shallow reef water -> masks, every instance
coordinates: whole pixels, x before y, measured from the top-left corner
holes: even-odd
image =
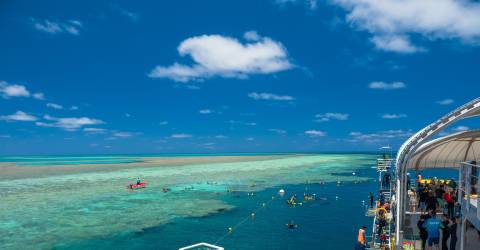
[[[375,170],[371,168],[376,156],[364,154],[325,154],[321,155],[300,155],[265,160],[225,163],[197,164],[193,163],[180,166],[166,166],[124,169],[115,171],[72,174],[0,181],[0,249],[128,249],[134,248],[153,249],[177,249],[182,246],[204,241],[218,244],[230,249],[310,249],[317,245],[323,249],[342,249],[353,246],[357,227],[369,221],[363,215],[362,201],[367,199],[368,192],[375,190]],[[284,203],[288,196],[295,194],[301,199],[304,193],[316,194],[317,200],[292,207]],[[129,190],[124,187],[139,177],[149,182],[147,189]],[[299,226],[297,230],[287,230],[284,225],[293,219]],[[279,197],[277,190],[282,187],[288,192],[284,197]],[[234,227],[233,232],[229,233],[227,227]]]

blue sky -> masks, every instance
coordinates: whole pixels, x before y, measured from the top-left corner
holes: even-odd
[[[3,1],[0,5],[0,55],[0,155],[36,154],[88,154],[147,153],[357,151],[375,150],[384,145],[399,146],[409,135],[458,106],[476,97],[480,89],[478,72],[480,49],[480,4],[472,1],[401,1],[345,0],[307,1],[296,0],[175,1]],[[449,131],[465,129],[473,124],[461,124]]]

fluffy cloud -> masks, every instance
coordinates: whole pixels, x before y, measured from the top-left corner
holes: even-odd
[[[211,114],[213,111],[209,109],[203,109],[198,111],[200,112],[198,113],[203,114]]]
[[[22,111],[18,111],[15,113],[10,115],[0,116],[0,120],[11,121],[36,121],[38,118],[32,115],[26,113]]]
[[[44,94],[42,93],[37,93],[31,94],[29,90],[23,85],[15,84],[9,84],[8,82],[4,81],[0,81],[0,96],[6,99],[8,99],[14,97],[32,97],[38,100],[44,100]]]
[[[56,127],[69,131],[75,131],[79,129],[84,126],[86,126],[104,124],[104,122],[100,120],[86,117],[74,118],[76,117],[66,118],[61,118],[53,117],[45,114],[44,119],[51,122],[44,123],[46,122],[36,122],[37,127],[38,126],[49,127]]]
[[[480,37],[480,3],[475,1],[463,0],[384,0],[380,1],[376,0],[331,0],[331,2],[344,8],[347,12],[346,20],[355,28],[369,32],[372,36],[371,40],[378,49],[401,53],[413,53],[425,50],[423,48],[412,44],[412,37],[422,37],[428,40],[451,39],[457,39],[463,42],[470,43],[477,43]]]
[[[348,120],[349,116],[349,114],[341,113],[327,113],[323,114],[317,114],[315,117],[317,122],[324,122],[332,120]]]
[[[180,139],[186,138],[190,138],[193,136],[190,134],[181,133],[179,134],[173,134],[169,137],[171,138]]]
[[[311,137],[323,137],[327,135],[327,133],[323,131],[315,130],[306,130],[308,131],[303,132],[307,135]]]
[[[13,84],[8,84],[8,83],[4,81],[0,81],[0,94],[3,98],[18,97],[30,97],[30,93],[25,86],[21,85]]]
[[[390,114],[386,113],[388,114],[383,114],[381,117],[384,119],[396,119],[405,118],[408,116],[405,114]]]
[[[452,99],[445,99],[435,102],[440,105],[449,105],[453,103],[455,101]]]
[[[47,103],[46,105],[47,107],[59,110],[63,109],[63,106],[58,104],[52,103]]]
[[[283,101],[291,101],[295,100],[295,98],[291,96],[285,95],[278,95],[270,93],[263,93],[251,92],[253,93],[249,93],[248,96],[249,97],[255,100],[264,100]]]
[[[31,96],[34,96],[32,97],[38,100],[45,100],[45,97],[43,93],[35,93]]]
[[[293,67],[288,58],[287,52],[282,44],[267,37],[261,37],[255,32],[246,32],[247,43],[243,43],[234,38],[218,35],[205,35],[188,38],[181,43],[177,49],[180,56],[190,56],[194,62],[192,65],[188,65],[176,63],[170,66],[157,66],[149,73],[149,77],[156,78],[168,78],[180,82],[187,82],[193,80],[200,80],[216,76],[235,78],[246,78],[252,74],[268,74],[277,72],[287,70]]]
[[[369,88],[374,89],[392,90],[397,89],[405,88],[406,86],[406,84],[402,82],[393,82],[389,83],[378,81],[376,82],[372,82],[369,84]]]
[[[46,19],[42,21],[37,20],[33,19],[33,25],[35,29],[51,34],[66,33],[73,35],[79,35],[80,31],[83,26],[83,25],[80,21],[76,20],[71,20],[64,22],[58,22],[50,21]]]

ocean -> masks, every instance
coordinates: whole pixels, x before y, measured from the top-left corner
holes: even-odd
[[[370,228],[371,220],[363,215],[369,192],[378,190],[377,175],[374,167],[376,155],[361,154],[284,155],[280,158],[219,163],[191,163],[178,166],[155,166],[103,171],[93,171],[79,173],[0,180],[0,249],[174,249],[200,242],[206,242],[219,245],[227,249],[352,249],[355,242],[358,228],[364,224]],[[21,168],[54,167],[59,164],[79,168],[87,164],[128,164],[143,161],[145,156],[85,156],[81,157],[32,157],[2,158],[0,164],[15,164]],[[286,205],[286,199],[295,193],[301,200],[304,193],[316,195],[317,199],[294,206]],[[127,190],[124,185],[135,181],[136,176],[148,181],[148,188],[137,190]],[[291,231],[284,225],[292,221],[299,226]],[[278,189],[285,189],[286,195],[281,197],[278,193]],[[165,187],[170,188],[169,192],[162,192]],[[181,155],[165,157],[186,157]]]

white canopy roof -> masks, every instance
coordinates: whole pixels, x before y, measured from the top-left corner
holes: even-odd
[[[431,168],[459,168],[461,162],[476,161],[480,158],[480,130],[473,130],[469,131],[466,131],[453,134],[433,140],[422,145],[417,149],[407,163],[408,168],[420,169]]]

